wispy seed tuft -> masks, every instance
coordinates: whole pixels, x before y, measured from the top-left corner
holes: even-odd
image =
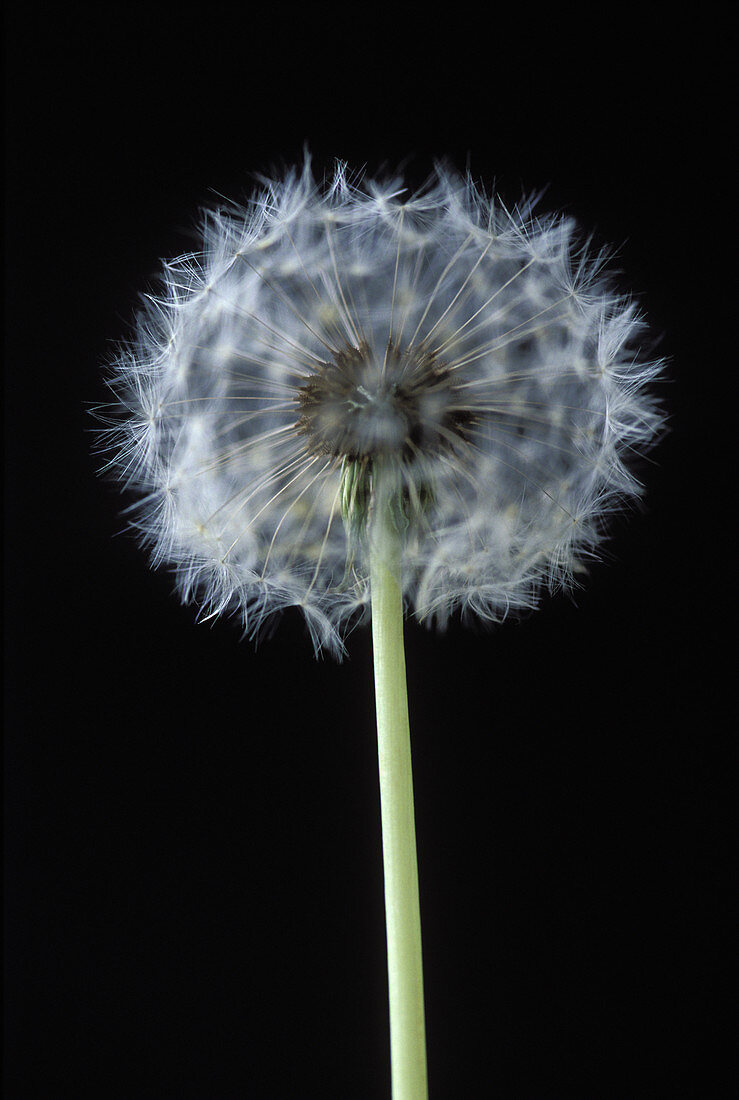
[[[420,194],[410,196],[400,179],[358,181],[339,164],[329,185],[319,186],[306,166],[264,186],[245,207],[220,207],[204,215],[202,250],[165,264],[160,295],[147,297],[134,337],[111,365],[115,403],[106,409],[110,469],[137,494],[133,522],[152,551],[153,562],[174,565],[183,599],[198,602],[203,618],[238,610],[250,635],[285,607],[302,608],[316,648],[342,653],[345,631],[369,612],[367,533],[379,478],[393,478],[404,540],[402,585],[406,606],[422,620],[443,625],[456,610],[494,619],[536,604],[541,589],[569,583],[603,537],[604,517],[641,492],[630,459],[654,441],[662,418],[648,386],[661,367],[638,352],[645,327],[632,301],[612,289],[601,254],[589,254],[567,218],[534,216],[530,202],[510,212],[450,170],[440,168]]]

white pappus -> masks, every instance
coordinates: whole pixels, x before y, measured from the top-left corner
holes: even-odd
[[[238,610],[252,635],[286,607],[302,608],[315,645],[341,653],[346,630],[369,612],[367,534],[380,475],[394,480],[398,526],[403,530],[402,587],[406,608],[423,621],[444,624],[456,610],[498,620],[514,609],[534,607],[542,587],[568,584],[602,537],[604,516],[641,491],[627,460],[653,441],[663,419],[648,386],[661,364],[641,358],[636,342],[644,328],[633,302],[613,290],[602,260],[580,241],[570,218],[535,216],[529,202],[511,212],[454,172],[440,166],[420,193],[409,195],[401,179],[361,180],[339,163],[330,182],[319,186],[307,165],[263,186],[245,207],[224,205],[204,214],[202,250],[165,264],[161,294],[146,297],[134,340],[121,348],[112,366],[113,403],[103,444],[113,451],[108,467],[138,494],[134,523],[152,549],[154,562],[175,565],[182,598],[198,602],[202,617]]]

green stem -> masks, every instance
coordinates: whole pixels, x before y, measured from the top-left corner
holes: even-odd
[[[410,740],[403,635],[403,606],[400,586],[401,542],[386,498],[380,506],[375,520],[370,555],[373,645],[379,760],[389,991],[392,1089],[393,1100],[427,1100],[427,1088],[421,937]]]

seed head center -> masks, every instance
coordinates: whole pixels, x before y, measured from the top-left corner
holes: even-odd
[[[424,346],[403,349],[393,342],[379,352],[366,343],[337,350],[330,361],[322,363],[299,389],[297,399],[300,411],[297,427],[311,452],[351,460],[379,458],[395,458],[405,462],[454,447],[455,442],[463,440],[471,415],[465,406],[453,371]]]

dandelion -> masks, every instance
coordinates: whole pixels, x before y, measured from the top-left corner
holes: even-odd
[[[201,250],[166,264],[161,294],[147,298],[134,341],[119,353],[112,380],[117,407],[106,437],[119,478],[139,492],[132,518],[157,563],[174,565],[182,597],[198,604],[202,619],[236,611],[254,637],[288,606],[301,609],[315,647],[341,656],[349,628],[372,617],[379,744],[389,969],[393,1096],[399,1100],[426,1096],[420,932],[402,625],[404,609],[423,622],[443,626],[456,611],[494,621],[536,604],[543,590],[571,584],[597,552],[608,514],[641,491],[628,460],[652,442],[662,419],[647,386],[660,367],[637,354],[643,323],[632,301],[612,290],[602,252],[592,253],[568,218],[535,216],[531,200],[511,211],[441,166],[423,190],[409,196],[401,179],[360,180],[340,164],[328,185],[317,185],[308,164],[264,185],[245,208],[225,204],[204,215]]]

